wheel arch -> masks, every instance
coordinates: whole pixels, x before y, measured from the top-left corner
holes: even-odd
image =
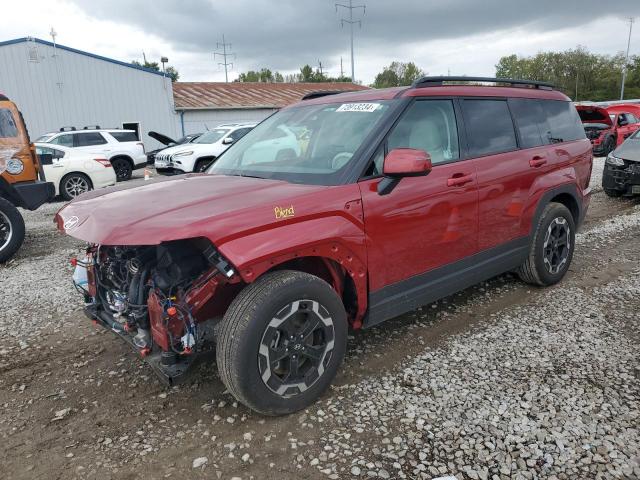
[[[580,199],[581,198],[576,184],[565,184],[546,191],[541,196],[536,205],[535,211],[529,224],[529,229],[530,235],[533,234],[533,230],[541,217],[546,206],[550,203],[554,202],[559,203],[567,207],[571,213],[575,223],[578,228],[584,219],[584,208]]]
[[[120,153],[115,155],[114,155],[108,159],[112,162],[118,160],[124,160],[128,161],[132,168],[132,170],[135,165],[133,160],[129,155]]]

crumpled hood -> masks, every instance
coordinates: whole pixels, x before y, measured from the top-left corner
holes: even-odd
[[[320,186],[291,184],[283,181],[230,176],[199,174],[191,174],[169,178],[134,188],[118,187],[89,192],[75,199],[60,210],[54,218],[59,230],[79,239],[92,243],[107,245],[150,245],[172,240],[200,237],[206,237],[216,244],[237,236],[248,230],[259,228],[279,220],[273,215],[276,208],[288,208],[303,197],[311,196],[328,187]],[[307,198],[303,204],[312,205]]]
[[[633,138],[629,138],[612,152],[612,155],[622,159],[631,161],[640,162],[640,139]]]

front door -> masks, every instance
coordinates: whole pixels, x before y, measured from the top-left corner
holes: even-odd
[[[477,250],[478,212],[478,198],[474,160],[461,160],[456,117],[453,100],[417,100],[410,106],[388,136],[375,157],[370,171],[371,177],[360,182],[363,204],[368,252],[370,301],[373,308],[378,304],[393,303],[390,297],[400,296],[399,302],[406,302],[412,291],[419,292],[422,282],[428,283],[428,272],[473,255]],[[400,146],[424,150],[432,157],[433,169],[427,176],[403,178],[391,193],[380,196],[377,190],[385,154]]]

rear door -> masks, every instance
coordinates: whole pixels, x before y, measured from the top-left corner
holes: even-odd
[[[618,136],[617,137],[617,145],[620,145],[621,143],[638,129],[637,120],[631,113],[619,113],[616,120]]]
[[[79,132],[74,134],[74,149],[83,152],[99,152],[105,154],[108,158],[110,157],[111,147],[105,137],[100,132],[94,131],[89,132]]]
[[[519,235],[519,221],[533,181],[538,170],[548,168],[549,159],[544,148],[531,150],[524,153],[519,150],[516,131],[507,99],[501,98],[469,98],[460,100],[468,139],[468,148],[467,155],[472,158],[477,172],[479,201],[479,222],[478,245],[479,251],[503,248],[505,244]],[[540,135],[536,132],[538,139]]]
[[[415,292],[429,282],[427,272],[471,256],[477,251],[478,199],[474,161],[461,159],[460,154],[457,113],[452,99],[418,100],[410,105],[392,130],[374,158],[367,179],[360,181],[363,203],[368,251],[369,275],[372,308],[400,295],[398,302],[405,302]],[[378,195],[377,189],[385,155],[392,149],[402,147],[421,149],[430,153],[434,169],[425,177],[404,177],[388,195]]]

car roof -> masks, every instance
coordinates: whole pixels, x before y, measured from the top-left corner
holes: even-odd
[[[60,131],[48,132],[41,135],[42,136],[48,135],[67,134],[71,134],[87,132],[109,132],[107,133],[115,132],[113,133],[122,132],[131,132],[135,133],[135,130],[127,129],[105,128],[99,128],[101,129],[93,128],[80,128],[82,129]]]
[[[496,97],[541,99],[571,101],[568,97],[561,92],[552,88],[532,88],[525,84],[521,86],[507,86],[475,84],[439,84],[435,83],[431,85],[422,85],[364,90],[326,95],[301,101],[285,108],[297,107],[302,105],[325,104],[345,102],[358,102],[392,100],[396,98],[413,97],[445,96],[468,97]]]

